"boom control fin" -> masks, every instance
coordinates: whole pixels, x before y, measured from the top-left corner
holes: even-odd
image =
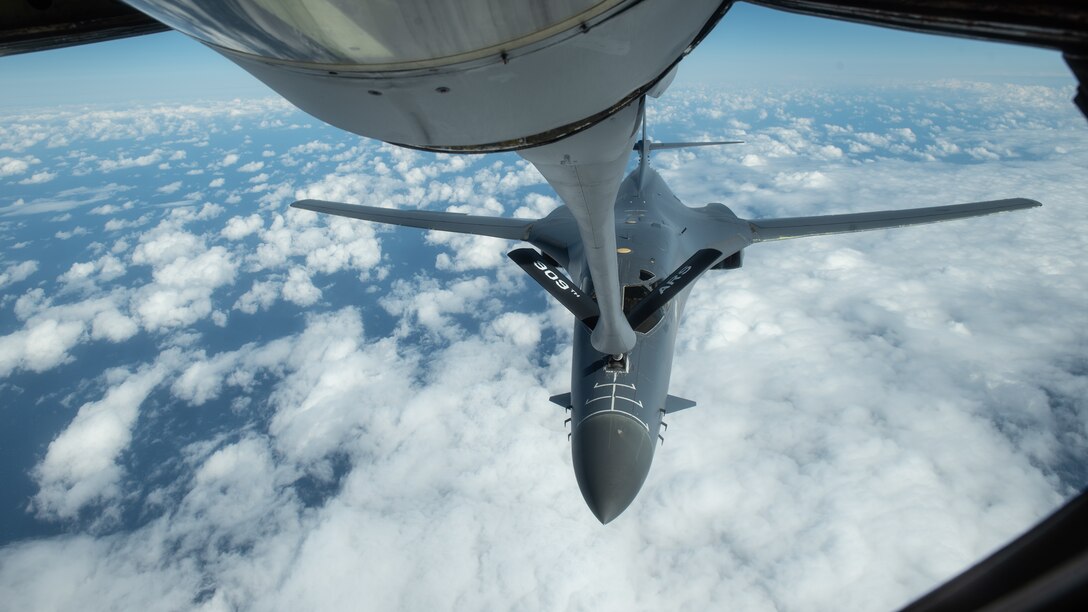
[[[632,307],[627,316],[628,321],[632,328],[636,329],[646,321],[651,315],[670,301],[699,276],[713,265],[723,255],[719,250],[707,248],[698,251],[682,264],[671,274],[657,285],[656,289]]]
[[[596,303],[579,289],[566,275],[537,251],[531,248],[521,248],[509,252],[508,256],[524,270],[578,319],[592,331],[599,316],[599,310]]]

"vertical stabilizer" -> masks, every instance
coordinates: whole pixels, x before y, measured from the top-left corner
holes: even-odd
[[[645,97],[643,100],[643,106],[641,114],[641,140],[636,145],[639,154],[638,187],[640,195],[644,191],[650,154],[649,143],[646,132]]]

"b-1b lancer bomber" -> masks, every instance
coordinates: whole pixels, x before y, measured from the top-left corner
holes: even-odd
[[[609,523],[629,506],[645,482],[667,414],[695,406],[695,402],[668,393],[677,328],[693,282],[707,271],[740,269],[745,248],[759,242],[932,223],[1040,206],[1037,201],[1019,198],[926,208],[808,217],[743,220],[719,202],[694,209],[683,204],[647,162],[652,150],[722,143],[651,143],[644,137],[633,145],[641,160],[636,170],[623,180],[613,207],[614,221],[608,228],[616,239],[615,258],[621,290],[618,299],[622,320],[636,337],[632,345],[613,352],[599,349],[593,339],[607,316],[602,307],[601,287],[595,286],[578,223],[570,208],[562,205],[544,218],[535,220],[485,217],[443,212],[395,210],[314,200],[295,201],[292,207],[389,224],[518,240],[536,247],[514,249],[508,255],[575,316],[571,392],[551,397],[552,401],[570,410],[571,443],[575,475],[585,501],[601,523]]]

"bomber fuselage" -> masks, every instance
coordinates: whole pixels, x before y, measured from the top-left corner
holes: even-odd
[[[592,346],[589,329],[581,323],[575,323],[570,403],[572,456],[577,482],[588,505],[600,521],[607,523],[628,507],[644,483],[661,433],[662,419],[666,412],[675,340],[690,285],[635,330],[638,338],[634,349],[622,356],[603,355]],[[678,199],[655,171],[647,167],[644,181],[637,170],[622,182],[615,205],[618,266],[625,311],[650,293],[664,289],[673,273],[706,242],[708,215],[713,217],[718,238],[722,233],[721,221],[735,219],[725,206],[715,205],[700,209],[688,208]],[[575,246],[562,262],[574,282],[591,295],[593,290],[589,269]],[[737,220],[738,233],[748,232],[742,221]]]

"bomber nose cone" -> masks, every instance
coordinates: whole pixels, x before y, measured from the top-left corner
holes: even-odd
[[[589,508],[603,524],[607,524],[626,509],[638,493],[647,476],[654,452],[654,446],[645,426],[634,417],[618,411],[605,411],[592,414],[579,423],[572,435],[573,466],[580,490]]]

